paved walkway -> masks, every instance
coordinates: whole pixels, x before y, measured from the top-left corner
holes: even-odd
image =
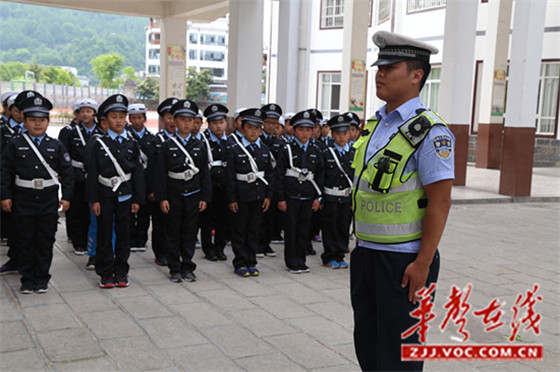
[[[154,264],[152,252],[131,254],[131,287],[122,289],[101,290],[96,287],[97,276],[84,268],[86,258],[75,256],[65,237],[64,223],[61,218],[54,253],[50,291],[46,294],[20,295],[18,274],[0,277],[0,371],[52,370],[56,371],[163,370],[219,371],[228,370],[272,371],[283,370],[349,371],[358,369],[352,343],[353,322],[349,294],[349,270],[330,270],[322,267],[319,256],[308,257],[311,274],[293,275],[284,270],[282,246],[275,246],[279,257],[261,259],[259,265],[262,275],[257,278],[240,278],[233,275],[230,262],[207,262],[199,249],[196,253],[198,282],[174,284],[169,281],[167,270]],[[453,189],[454,206],[440,248],[442,263],[435,306],[437,317],[428,337],[429,344],[457,343],[456,327],[451,324],[443,334],[437,327],[445,315],[442,308],[453,284],[461,288],[470,283],[474,286],[469,300],[474,309],[482,308],[495,298],[506,301],[504,318],[506,326],[485,334],[481,321],[469,315],[466,328],[470,333],[469,343],[506,343],[512,306],[516,295],[539,283],[543,302],[536,305],[535,310],[542,315],[541,334],[521,333],[523,343],[544,343],[544,362],[427,362],[425,371],[476,370],[556,371],[560,362],[560,255],[559,251],[560,191],[560,169],[535,169],[532,203],[509,203],[515,200],[497,195],[499,172],[469,167],[467,182],[469,186]],[[6,248],[2,247],[0,261],[5,262]],[[231,247],[225,253],[232,259]]]

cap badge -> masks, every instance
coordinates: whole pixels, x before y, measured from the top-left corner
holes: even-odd
[[[118,95],[116,97],[116,102],[121,103],[123,102],[123,100],[122,96]]]
[[[304,112],[303,117],[307,119],[311,116],[310,115],[308,112]]]
[[[338,118],[338,121],[339,123],[344,121],[344,117],[342,116]]]
[[[175,104],[178,100],[177,99],[173,99],[172,102],[172,104]]]
[[[184,103],[184,107],[186,108],[190,108],[190,106],[191,106],[189,101],[185,101]]]
[[[26,96],[28,97],[26,98],[30,98],[35,96],[35,93],[30,91],[31,92],[28,92]]]
[[[276,110],[276,107],[273,103],[270,107],[271,110]]]
[[[256,110],[254,113],[255,116],[261,116],[261,111],[260,110]]]
[[[214,112],[218,111],[218,107],[216,106],[212,106],[211,111]]]
[[[42,99],[38,97],[38,99],[37,97],[34,101],[34,105],[42,105]]]

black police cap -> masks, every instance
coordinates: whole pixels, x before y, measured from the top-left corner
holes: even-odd
[[[281,117],[282,113],[282,108],[277,104],[273,103],[262,106],[262,110],[266,113],[266,118],[273,118],[277,119]]]
[[[305,110],[311,113],[314,116],[315,124],[320,125],[321,121],[323,118],[323,116],[321,112],[314,108],[310,108],[312,109]]]
[[[170,97],[165,99],[165,100],[161,102],[157,109],[158,114],[163,117],[164,114],[171,111],[171,107],[180,99],[174,97]]]
[[[53,107],[52,103],[46,98],[38,95],[29,97],[20,102],[21,109],[23,113],[24,117],[31,117],[48,118],[50,111]]]
[[[111,111],[122,112],[128,112],[128,101],[127,97],[121,94],[116,94],[107,98],[99,107],[98,111],[100,115],[105,116]]]
[[[223,105],[218,103],[216,103],[208,106],[204,111],[204,115],[208,122],[209,121],[213,121],[222,119],[226,117],[229,111],[226,106]]]
[[[350,119],[349,125],[355,126],[359,128],[361,124],[360,119],[356,113],[352,112],[347,112],[342,115],[348,116]]]
[[[333,132],[338,131],[344,131],[349,129],[351,120],[353,119],[347,115],[343,114],[341,115],[337,115],[330,119],[327,123],[327,124]]]
[[[244,110],[240,112],[241,120],[242,118],[242,123],[247,123],[254,126],[261,127],[266,116],[265,112],[261,109],[257,108],[250,108]]]
[[[42,95],[38,92],[31,90],[24,90],[17,95],[14,101],[14,105],[19,109],[21,110],[23,109],[22,105],[23,101],[27,100],[28,98],[37,97],[42,97]]]
[[[175,117],[196,117],[199,111],[198,106],[195,102],[187,99],[185,100],[179,100],[175,103],[173,105],[170,110],[171,114]]]
[[[290,123],[294,128],[299,127],[309,127],[313,128],[315,126],[316,118],[311,111],[312,110],[306,110],[297,113],[291,118]]]
[[[392,64],[408,60],[417,60],[429,63],[430,55],[438,53],[438,49],[430,44],[426,43],[404,35],[386,31],[378,31],[373,35],[372,39],[375,45],[379,47],[378,59],[374,62],[372,66],[379,66]]]

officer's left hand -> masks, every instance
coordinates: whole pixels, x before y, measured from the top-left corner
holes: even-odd
[[[70,202],[65,200],[60,200],[58,206],[60,210],[61,206],[62,208],[61,212],[65,212],[69,209],[70,205]]]
[[[12,202],[12,200],[10,199],[6,199],[1,201],[2,210],[6,212],[11,212]]]
[[[199,212],[203,212],[205,210],[207,206],[207,202],[203,201],[199,201]]]
[[[153,192],[148,195],[148,199],[151,201],[154,201],[155,200],[155,196]]]
[[[415,293],[420,290],[425,286],[429,271],[429,265],[426,266],[416,261],[413,261],[406,267],[401,284],[401,288],[405,288],[408,284],[409,288],[408,299],[414,304],[416,304],[420,297]]]
[[[264,214],[269,208],[271,203],[271,199],[269,198],[265,198],[262,205],[263,211]]]
[[[312,210],[315,211],[319,210],[321,207],[321,202],[319,200],[315,199],[313,202],[312,206]]]
[[[135,214],[139,211],[140,207],[140,205],[136,203],[132,203],[131,206],[131,213]]]

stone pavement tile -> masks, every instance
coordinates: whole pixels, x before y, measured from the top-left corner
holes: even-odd
[[[151,267],[154,262],[154,258],[152,253],[147,250],[146,252],[131,252],[130,257],[129,255],[128,263],[134,272],[137,268]]]
[[[238,359],[235,361],[248,371],[305,371],[305,368],[294,363],[285,356],[278,353],[274,353]]]
[[[47,371],[47,365],[36,348],[33,349],[21,350],[20,351],[4,352],[0,355],[0,371],[6,372],[35,371]],[[2,338],[4,338],[5,334],[2,334]]]
[[[245,357],[271,353],[274,349],[245,329],[235,325],[229,325],[220,327],[208,328],[201,331],[205,335],[215,344],[223,350],[228,355],[234,359]]]
[[[292,360],[308,369],[342,365],[348,363],[346,359],[336,353],[331,349],[320,344],[308,336],[303,334],[290,334],[288,335],[274,336],[265,338],[280,351],[288,356]]]
[[[104,295],[102,291],[95,288],[90,288],[90,290],[77,292],[68,292],[63,294],[63,298],[70,306],[75,313],[80,314],[91,312],[103,311],[114,308],[115,305],[108,296]]]
[[[225,311],[233,311],[254,308],[255,305],[239,294],[230,289],[223,289],[221,290],[203,291],[199,291],[198,294],[221,309]]]
[[[543,353],[543,361],[524,361],[520,362],[520,364],[533,368],[538,371],[553,371],[558,370],[558,366],[560,365],[560,353],[553,353],[544,348]]]
[[[48,292],[43,294],[30,294],[24,295],[19,292],[20,284],[19,282],[16,288],[12,287],[12,291],[22,307],[25,308],[36,306],[41,306],[49,304],[59,304],[63,302],[62,298],[59,295],[51,286]]]
[[[325,297],[316,291],[312,289],[301,283],[292,282],[290,283],[286,283],[276,284],[275,287],[281,292],[283,296],[287,297],[293,300],[294,302],[302,304],[308,304],[320,302],[325,301]]]
[[[79,328],[66,329],[37,334],[41,346],[50,362],[54,363],[66,361],[71,361],[97,357],[105,355],[96,344],[91,334],[84,329]]]
[[[354,371],[360,371],[360,369],[358,365],[347,363],[348,364],[343,364],[341,365],[318,368],[313,369],[310,371],[317,372],[325,372]]]
[[[52,330],[79,327],[78,323],[74,318],[72,313],[65,304],[49,304],[51,305],[37,306],[24,309],[24,314],[28,321],[28,323],[32,329],[38,332]]]
[[[483,371],[496,371],[496,372],[500,371],[533,372],[538,371],[537,369],[533,368],[529,365],[525,365],[521,363],[517,362],[499,362],[501,361],[493,362],[477,362],[482,364],[478,368],[478,370]],[[469,364],[478,363],[476,362],[469,362]]]
[[[146,287],[152,294],[152,295],[160,300],[167,305],[173,304],[177,304],[197,302],[201,302],[202,300],[192,292],[188,286],[181,285],[177,285],[174,283],[169,282],[159,285],[150,285]]]
[[[103,341],[103,345],[112,358],[117,362],[120,369],[130,371],[142,370],[143,371],[172,367],[173,365],[169,358],[160,351],[158,347],[154,344],[146,337],[136,337],[132,338],[127,338],[115,339]]]
[[[56,364],[54,367],[55,370],[59,372],[91,371],[115,371],[117,370],[115,365],[113,365],[107,356],[103,357],[96,358],[77,361],[65,363]]]
[[[198,328],[210,327],[231,324],[232,321],[216,310],[210,305],[206,303],[191,303],[187,304],[173,305],[170,308],[178,313],[189,323]]]
[[[150,294],[140,283],[132,278],[130,278],[129,282],[130,286],[125,288],[119,288],[105,289],[99,288],[96,281],[95,287],[95,291],[96,290],[103,294],[108,295],[115,299],[128,298],[138,297],[149,296]]]
[[[264,309],[278,317],[282,319],[287,318],[300,317],[312,314],[304,307],[283,296],[277,295],[275,296],[268,296],[249,299],[253,302],[260,307]]]
[[[265,268],[259,265],[258,267],[262,274],[256,279],[260,285],[273,285],[275,284],[291,282],[293,279],[287,276],[288,272],[287,272],[282,263],[282,268],[274,267],[269,266]],[[250,278],[238,278],[241,279],[252,279]]]
[[[321,292],[337,300],[342,303],[350,303],[350,292],[349,288],[337,288],[335,289],[330,289],[322,290]]]
[[[269,313],[261,309],[251,309],[247,310],[243,310],[230,313],[230,315],[252,332],[259,337],[278,335],[296,332],[296,329],[281,321]]]
[[[131,313],[133,317],[138,318],[148,318],[162,316],[167,316],[171,315],[170,311],[152,297],[148,296],[142,296],[140,297],[121,298],[117,300]],[[115,291],[121,290],[120,288],[116,288]],[[121,289],[125,291],[129,288]]]
[[[0,318],[2,321],[15,320],[22,318],[13,303],[12,299],[5,297],[7,298],[1,298],[0,301]]]
[[[100,339],[108,339],[126,337],[135,337],[144,335],[143,330],[132,320],[121,311],[116,309],[112,310],[91,312],[81,314],[80,316],[88,328]]]
[[[27,330],[22,321],[16,320],[18,321],[12,321],[0,322],[0,352],[14,351],[16,350],[29,349],[35,347],[34,343],[30,337]]]
[[[256,278],[242,278],[237,276],[232,273],[232,277],[226,281],[223,281],[225,285],[246,297],[252,297],[273,295],[278,294],[278,291],[272,286],[266,283],[262,278],[268,274],[261,272],[261,276]]]
[[[333,273],[328,272],[324,274],[322,268],[319,274],[314,272],[309,275],[294,275],[293,280],[304,284],[307,286],[317,290],[338,289],[342,287],[347,289],[349,285],[349,270],[338,270],[338,272],[325,268],[323,269],[326,270],[333,271]],[[339,283],[338,277],[340,275],[343,279],[342,283]],[[344,282],[348,282],[346,286]],[[327,274],[332,274],[330,276]],[[335,274],[337,277],[334,277]]]
[[[464,275],[466,281],[473,279],[477,279],[480,281],[496,285],[509,283],[511,280],[503,276],[495,275],[491,273],[477,269],[473,268],[464,268],[457,271]]]
[[[181,365],[185,370],[192,371],[238,371],[242,369],[236,365],[217,348],[211,344],[207,344],[203,345],[199,345],[169,349],[167,350]]]
[[[233,275],[233,269],[230,263],[226,261],[222,262],[223,261],[211,262],[201,257],[201,259],[197,261],[198,263],[197,270],[215,279],[219,279],[228,278]]]
[[[348,330],[353,331],[354,325],[353,316],[353,312],[352,308],[349,303],[350,302],[344,304],[336,302],[325,302],[307,305],[305,306],[311,311],[339,324]]]
[[[477,371],[473,366],[471,366],[469,362],[457,361],[424,361],[424,372],[438,372],[461,371]]]
[[[207,341],[197,333],[181,321],[179,317],[166,317],[162,318],[142,319],[140,323],[148,333],[162,349],[184,346],[189,346],[207,343]]]
[[[335,346],[334,349],[345,357],[351,361],[357,366],[358,364],[357,358],[355,353],[355,349],[353,339],[352,342]]]
[[[59,271],[53,272],[53,276],[51,281],[53,286],[60,292],[64,292],[79,291],[89,290],[95,286],[98,281],[98,277],[93,273],[89,272],[82,272],[76,269],[75,272],[69,271],[63,271],[67,269],[60,269]]]
[[[328,345],[334,345],[352,342],[353,340],[353,336],[352,332],[320,316],[315,315],[301,318],[292,318],[286,321],[302,330],[307,334],[315,338]]]
[[[227,287],[224,284],[217,280],[213,277],[209,276],[202,271],[197,270],[195,273],[198,279],[196,282],[184,283],[180,284],[188,288],[195,294],[201,291],[223,289]],[[178,285],[170,281],[169,281],[170,285]]]
[[[171,283],[169,279],[169,275],[167,269],[156,266],[138,267],[131,267],[129,274],[130,278],[137,281],[141,282],[145,284],[167,283]]]

